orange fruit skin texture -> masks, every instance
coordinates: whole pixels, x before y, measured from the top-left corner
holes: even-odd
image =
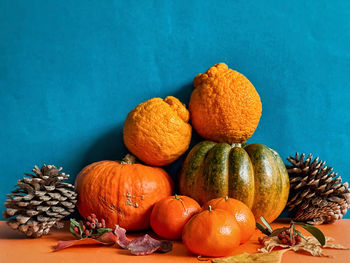
[[[75,183],[78,194],[77,208],[84,218],[92,213],[96,214],[97,218],[104,218],[106,222],[106,226],[114,229],[117,224],[127,230],[142,230],[150,227],[149,221],[153,205],[158,201],[172,194],[173,188],[173,182],[169,175],[162,169],[158,167],[151,167],[139,164],[122,164],[117,161],[100,161],[86,166],[78,175]]]
[[[213,209],[213,211],[205,210],[193,216],[184,227],[182,235],[182,240],[185,246],[194,254],[211,257],[221,257],[230,255],[240,243],[241,230],[234,216],[230,212],[220,209]]]
[[[249,80],[239,72],[229,69],[227,65],[223,63],[219,63],[208,69],[207,73],[202,73],[197,75],[194,80],[194,85],[195,89],[192,93],[189,105],[192,125],[199,135],[206,139],[218,142],[235,143],[242,143],[252,136],[260,120],[262,110],[262,106],[259,95]]]
[[[254,215],[247,205],[240,201],[236,199],[231,198],[225,199],[227,198],[217,198],[211,200],[204,205],[202,209],[208,209],[209,205],[214,209],[222,209],[229,212],[234,215],[239,226],[241,230],[241,237],[240,244],[244,243],[251,238],[255,231],[256,224]]]
[[[180,195],[178,196],[173,196],[165,198],[155,204],[152,210],[150,221],[151,226],[155,233],[164,238],[169,239],[180,239],[182,234],[183,227],[190,218],[192,216],[202,210],[201,209],[200,205],[193,199],[189,197]]]
[[[161,166],[169,164],[173,162],[181,156],[188,148],[191,140],[192,128],[189,122],[189,112],[183,104],[175,97],[169,96],[164,99],[158,98],[154,98],[140,104],[128,114],[124,124],[123,131],[124,142],[127,148],[142,161],[148,164],[156,166]]]

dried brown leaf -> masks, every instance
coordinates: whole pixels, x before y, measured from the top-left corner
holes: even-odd
[[[257,250],[264,253],[270,253],[273,249],[278,247],[281,248],[288,248],[296,252],[299,251],[304,251],[309,253],[313,256],[328,256],[322,253],[324,248],[347,249],[350,249],[343,246],[342,245],[329,243],[329,241],[332,241],[333,239],[328,237],[326,238],[326,242],[325,246],[321,247],[319,242],[315,237],[311,236],[306,236],[299,244],[292,246],[287,245],[279,243],[279,241],[278,237],[273,237],[269,239],[267,239],[264,243],[264,247]]]
[[[347,250],[350,248],[346,247],[345,247],[339,244],[330,243],[328,242],[335,241],[335,239],[330,237],[326,237],[326,243],[324,247],[325,248],[333,248],[338,249]]]
[[[280,251],[276,251],[269,253],[256,253],[254,254],[244,253],[224,258],[219,258],[210,260],[214,263],[280,263],[282,258],[283,253],[287,251],[288,250],[278,250]]]

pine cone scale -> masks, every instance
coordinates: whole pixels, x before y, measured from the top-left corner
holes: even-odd
[[[24,173],[29,176],[17,181],[17,189],[13,190],[12,193],[7,195],[8,198],[4,205],[6,209],[3,211],[4,217],[9,219],[8,224],[12,229],[16,229],[29,237],[39,237],[49,232],[51,228],[60,220],[74,211],[77,195],[74,191],[74,186],[68,183],[62,183],[61,181],[69,178],[69,174],[61,173],[62,168],[57,168],[52,165],[43,165],[40,170],[36,165],[32,170],[34,174]]]
[[[300,221],[306,221],[314,224],[331,223],[343,217],[344,215],[350,207],[350,196],[349,185],[347,182],[342,184],[342,178],[338,174],[334,172],[332,167],[325,166],[326,162],[324,161],[320,161],[318,156],[312,161],[313,156],[310,153],[304,162],[305,154],[300,155],[296,153],[294,158],[290,156],[287,159],[291,165],[286,165],[290,180],[290,195],[287,205],[288,211],[294,211],[295,214],[294,219]]]

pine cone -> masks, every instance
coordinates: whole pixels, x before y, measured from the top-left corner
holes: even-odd
[[[17,182],[18,188],[12,191],[12,193],[7,195],[9,197],[6,201],[4,205],[6,209],[3,213],[4,218],[11,218],[7,223],[12,229],[20,231],[29,237],[40,237],[50,231],[50,228],[63,218],[73,212],[77,201],[77,195],[74,190],[74,186],[68,183],[59,182],[66,179],[70,176],[64,173],[60,173],[62,167],[57,169],[54,165],[43,165],[40,170],[36,165],[32,170],[35,175],[24,173],[31,178],[25,177]]]
[[[341,176],[337,177],[338,173],[332,172],[333,168],[325,166],[325,162],[319,161],[318,157],[312,161],[313,156],[309,154],[305,161],[305,154],[302,154],[299,159],[299,155],[297,152],[294,158],[290,156],[286,159],[293,165],[286,165],[290,180],[290,193],[287,205],[288,210],[295,212],[294,220],[301,221],[306,221],[311,224],[333,223],[336,220],[341,219],[350,207],[350,193],[347,182],[342,184]]]

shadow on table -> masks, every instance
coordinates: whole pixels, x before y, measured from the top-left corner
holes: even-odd
[[[43,237],[54,238],[52,239],[62,240],[67,236],[66,240],[72,239],[74,238],[69,231],[69,221],[65,221],[63,227],[59,228],[53,227],[48,234],[43,236]],[[9,226],[7,226],[5,222],[1,222],[0,233],[0,239],[29,239],[27,240],[34,239],[34,238],[27,237],[23,234],[16,230],[12,230]]]
[[[0,228],[0,239],[27,239],[27,237],[23,234],[17,231],[13,230],[9,227],[6,225],[5,225]]]

